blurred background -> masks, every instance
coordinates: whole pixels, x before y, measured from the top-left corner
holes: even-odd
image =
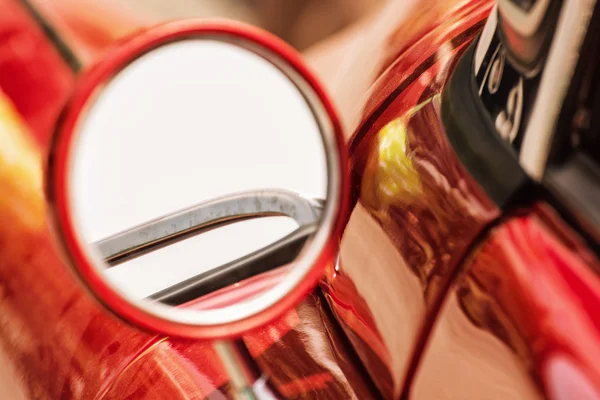
[[[321,79],[338,108],[342,124],[346,132],[352,132],[360,115],[361,100],[385,63],[385,55],[390,55],[402,47],[402,34],[393,33],[400,25],[409,35],[412,24],[402,25],[397,24],[408,15],[417,2],[411,0],[160,0],[0,0],[26,4],[46,21],[49,29],[61,39],[85,67],[102,58],[104,53],[115,41],[133,33],[139,29],[169,20],[185,18],[225,18],[255,25],[273,33],[303,53],[305,60]],[[396,38],[391,42],[384,37]],[[0,22],[2,22],[2,11],[0,7]]]
[[[168,0],[122,0],[120,4],[137,12],[143,13],[149,18],[155,20],[162,20],[186,17],[223,17],[242,21],[262,27],[280,37],[299,50],[303,50],[350,25],[369,13],[382,4],[385,0]]]

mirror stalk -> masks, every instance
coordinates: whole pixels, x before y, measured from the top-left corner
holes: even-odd
[[[277,396],[267,382],[265,377],[261,376],[256,369],[247,348],[241,340],[219,340],[212,343],[217,353],[231,382],[234,398],[237,400],[274,400],[282,397]]]

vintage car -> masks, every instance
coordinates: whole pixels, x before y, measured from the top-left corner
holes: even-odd
[[[224,398],[405,399],[600,399],[600,114],[599,110],[600,6],[593,0],[448,0],[390,1],[352,27],[305,52],[304,60],[266,33],[230,22],[178,21],[156,27],[143,27],[145,21],[101,7],[86,11],[86,2],[63,8],[45,1],[0,0],[0,399],[217,399]],[[326,163],[299,151],[298,137],[279,143],[285,157],[296,157],[308,167],[327,164],[337,186],[325,203],[277,192],[278,208],[264,212],[301,219],[296,209],[306,206],[327,222],[328,230],[282,244],[322,245],[318,257],[307,250],[294,259],[273,258],[285,269],[261,268],[267,258],[252,263],[256,277],[239,275],[197,298],[154,297],[161,305],[150,311],[144,300],[125,302],[96,269],[77,230],[83,215],[94,215],[98,225],[114,214],[134,225],[128,218],[145,206],[137,199],[134,209],[120,210],[122,202],[105,209],[104,187],[134,196],[137,180],[121,167],[111,169],[112,177],[127,176],[129,185],[104,186],[95,162],[72,167],[80,158],[72,142],[99,125],[90,124],[90,100],[158,44],[205,34],[259,54],[286,73],[322,120]],[[256,292],[275,293],[286,281],[278,271],[293,271],[297,263],[304,269],[301,278],[267,308],[231,321],[221,307],[251,304]],[[121,235],[100,244],[103,262],[117,264],[163,238],[123,245]],[[256,129],[234,138],[214,135],[206,156],[214,166],[241,139],[248,150]],[[147,162],[153,193],[172,190],[169,181]],[[154,268],[125,274],[119,285],[142,284],[151,281]],[[75,182],[89,183],[83,207],[95,206],[83,214],[68,187]],[[225,96],[231,108],[219,117],[232,124],[253,118],[239,115],[234,96]],[[202,68],[184,71],[171,62],[170,76],[207,76]],[[144,154],[167,144],[133,136]],[[139,81],[139,90],[160,87],[160,74]],[[112,112],[135,115],[137,103],[121,102]],[[149,130],[155,123],[147,109],[134,120]],[[120,157],[118,152],[92,147],[88,156]],[[187,313],[197,311],[199,315],[224,319],[215,326]],[[222,199],[202,203],[194,212],[226,204]],[[183,108],[184,103],[165,95],[164,107]],[[173,319],[161,311],[164,304],[189,308],[172,307]],[[259,202],[261,194],[245,192],[244,199]],[[229,221],[209,218],[209,229]],[[244,79],[260,88],[264,80]],[[211,97],[204,107],[222,103]],[[284,120],[285,134],[295,131]],[[94,170],[95,178],[77,176]],[[229,140],[220,154],[219,141]],[[226,64],[216,64],[215,77]],[[285,97],[269,99],[281,105]]]

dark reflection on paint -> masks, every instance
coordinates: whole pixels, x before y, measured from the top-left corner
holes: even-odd
[[[375,398],[352,354],[348,349],[339,329],[326,310],[320,296],[312,293],[297,307],[269,325],[244,336],[244,341],[257,365],[278,391],[287,399],[355,399],[359,400]],[[221,399],[232,398],[229,381],[210,342],[204,342],[166,338],[156,343],[132,363],[126,369],[115,381],[105,395],[104,399],[140,398],[147,399]]]
[[[440,94],[458,57],[476,33],[462,34],[480,20],[475,15],[468,25],[441,25],[439,33],[448,34],[444,42],[436,41],[432,57],[426,58],[424,53],[432,50],[426,39],[396,60],[398,66],[420,57],[432,62],[414,69],[420,71],[418,75],[403,76],[405,80],[394,80],[396,64],[380,80],[382,87],[404,87],[402,91],[392,93],[373,113],[377,118],[368,117],[351,144],[352,188],[356,203],[341,242],[341,261],[337,270],[331,270],[322,286],[330,305],[375,383],[387,399],[399,396],[405,378],[428,330],[427,324],[438,308],[459,260],[479,232],[500,213],[462,167],[448,141],[440,119]]]

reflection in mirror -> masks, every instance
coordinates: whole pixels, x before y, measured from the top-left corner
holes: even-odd
[[[290,269],[317,230],[327,194],[328,180],[327,160],[320,126],[306,100],[293,82],[279,69],[256,53],[226,42],[206,39],[188,39],[160,46],[139,57],[116,74],[93,97],[78,122],[70,153],[70,200],[79,238],[93,254],[102,273],[118,291],[130,298],[157,301],[167,305],[207,309],[250,299],[275,285]],[[226,304],[214,297],[233,288],[240,289],[241,296],[228,296]]]

